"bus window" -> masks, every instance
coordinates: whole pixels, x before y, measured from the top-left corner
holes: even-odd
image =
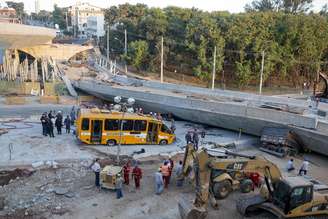
[[[123,129],[121,130],[126,131],[132,131],[133,129],[133,120],[123,120]]]
[[[84,130],[89,130],[89,119],[85,118],[83,120],[82,118],[82,122],[81,129]]]
[[[119,130],[119,120],[107,119],[105,121],[105,130],[108,131],[115,131]]]
[[[171,134],[171,130],[164,124],[162,124],[161,131],[162,132],[166,133]]]
[[[145,120],[135,120],[134,123],[134,131],[146,131],[147,125],[147,121]]]

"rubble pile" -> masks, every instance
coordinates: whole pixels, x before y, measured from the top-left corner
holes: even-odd
[[[70,211],[65,206],[74,201],[71,199],[77,199],[83,196],[83,192],[93,192],[90,190],[93,186],[93,175],[88,167],[91,163],[91,161],[77,161],[79,162],[62,163],[56,168],[47,166],[41,167],[35,170],[34,174],[29,177],[17,177],[14,179],[9,180],[8,184],[0,186],[0,212],[0,216],[9,216],[14,217],[18,215],[29,216],[33,216],[49,214],[57,214],[61,215]],[[21,175],[21,171],[16,170],[14,173],[17,175]],[[22,172],[25,174],[28,172],[24,171]]]

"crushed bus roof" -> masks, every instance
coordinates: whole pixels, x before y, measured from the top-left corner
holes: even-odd
[[[102,110],[103,109],[94,108],[90,109],[82,108],[84,109],[80,109],[80,115],[81,117],[99,119],[114,118],[116,119],[121,118],[123,113],[118,111]],[[161,121],[155,118],[150,115],[146,115],[134,113],[130,113],[126,112],[124,114],[124,120],[132,119],[133,120],[151,120],[159,122],[161,122]]]

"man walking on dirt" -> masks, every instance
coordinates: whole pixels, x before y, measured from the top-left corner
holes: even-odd
[[[115,184],[116,193],[117,199],[119,199],[123,197],[122,187],[123,185],[123,180],[120,174],[118,174],[117,177]]]
[[[137,164],[136,164],[134,168],[133,169],[132,174],[132,178],[134,178],[135,184],[136,189],[139,189],[140,187],[140,181],[142,177],[142,172],[141,168],[139,168]]]
[[[100,172],[101,168],[99,163],[99,159],[97,158],[91,166],[91,168],[95,174],[95,184],[98,189],[100,189]]]
[[[304,175],[302,174],[307,175],[308,170],[309,162],[305,159],[302,164],[299,171],[299,175]]]
[[[163,176],[161,172],[161,168],[159,168],[157,172],[155,174],[155,182],[156,186],[155,184],[156,187],[155,188],[156,192],[154,192],[158,195],[160,195],[163,191],[164,182],[163,181]]]

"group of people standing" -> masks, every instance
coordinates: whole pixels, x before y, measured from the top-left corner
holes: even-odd
[[[197,129],[196,128],[192,131],[189,130],[186,134],[185,137],[186,144],[192,144],[194,145],[194,149],[197,150],[198,150],[199,142],[200,138],[199,140],[199,134]],[[205,133],[203,134],[202,132],[202,138],[205,134]]]
[[[155,174],[155,193],[158,195],[160,195],[163,191],[165,187],[167,189],[171,179],[172,174],[174,167],[174,162],[170,156],[169,159],[164,161],[163,165],[161,166]],[[179,178],[182,172],[182,161],[179,161],[179,162],[175,169],[177,178],[176,182],[178,187],[181,187],[183,184],[183,179],[181,178]]]
[[[309,161],[306,159],[304,159],[300,167],[298,175],[307,175],[307,174],[309,167]],[[290,172],[295,170],[294,163],[294,159],[291,158],[288,162],[287,165],[287,171]]]
[[[67,115],[63,122],[63,116],[61,111],[56,112],[51,110],[50,109],[49,113],[45,112],[42,114],[40,119],[42,127],[42,134],[45,136],[54,137],[54,129],[56,126],[57,132],[57,134],[60,135],[62,134],[62,128],[65,124],[66,132],[66,133],[70,133],[71,125],[73,125],[75,120],[75,112],[74,107],[73,107],[70,115]]]

